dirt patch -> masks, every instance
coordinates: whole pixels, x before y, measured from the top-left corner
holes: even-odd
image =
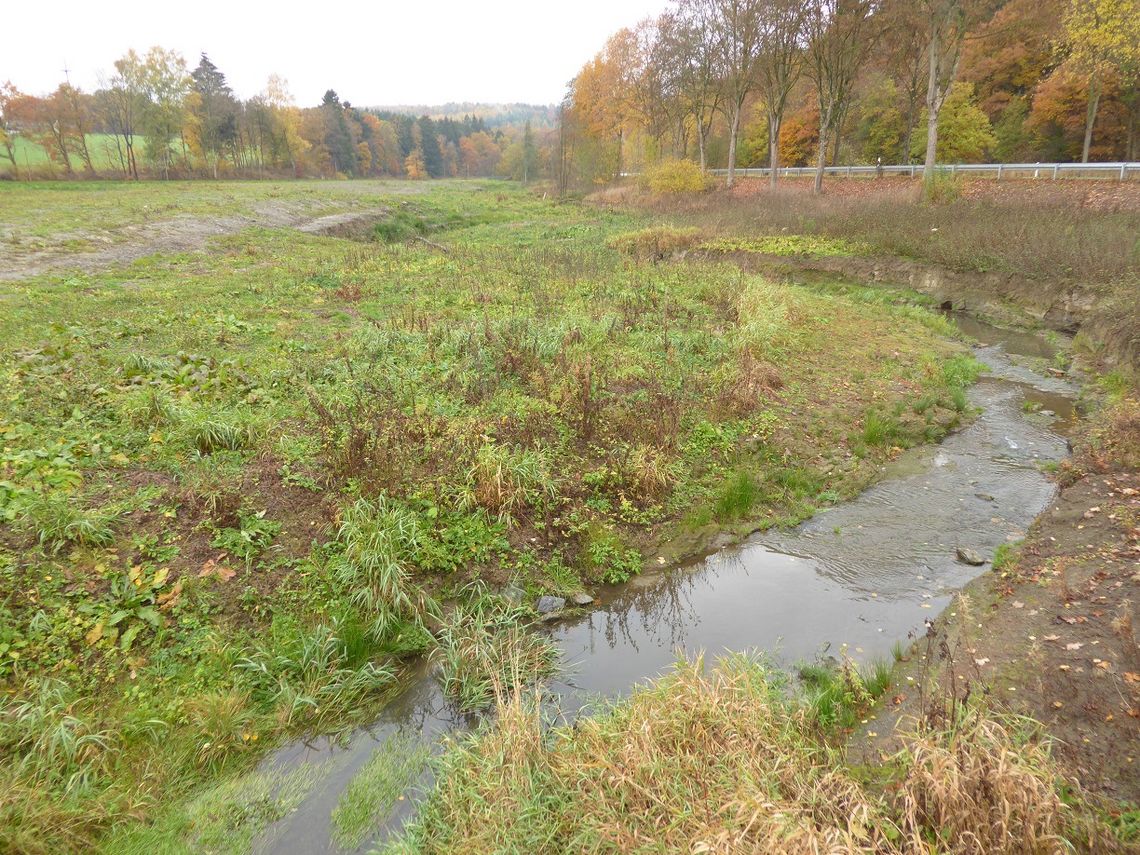
[[[893,733],[900,722],[931,713],[951,696],[985,692],[1000,707],[1036,718],[1056,741],[1055,756],[1086,791],[1134,803],[1140,800],[1140,654],[1135,629],[1140,619],[1140,477],[1133,467],[1110,463],[1091,443],[1060,476],[1068,483],[1030,531],[1015,564],[979,577],[917,643],[897,669],[893,689],[879,711],[852,740],[852,754],[872,763],[896,747]]]
[[[38,251],[5,259],[0,271],[0,280],[18,280],[44,274],[74,271],[89,273],[127,264],[152,254],[190,252],[204,249],[211,238],[233,234],[250,227],[273,228],[291,227],[307,233],[352,238],[362,231],[368,231],[385,216],[386,209],[370,208],[313,218],[287,203],[278,202],[259,205],[253,214],[217,217],[182,216],[156,222],[124,226],[111,237],[100,238],[107,244],[99,249],[77,252],[59,248]]]
[[[367,213],[351,212],[323,216],[297,226],[297,230],[308,233],[360,241],[373,239],[375,225],[388,219],[389,213],[386,209]]]

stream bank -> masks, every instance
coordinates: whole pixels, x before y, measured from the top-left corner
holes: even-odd
[[[895,645],[922,634],[928,620],[951,602],[953,595],[980,571],[957,560],[956,549],[969,548],[990,561],[999,548],[1022,538],[1037,515],[1055,498],[1056,486],[1043,471],[1064,460],[1076,388],[1067,380],[1034,372],[1017,358],[1018,340],[1002,341],[1002,331],[991,330],[976,354],[990,369],[968,394],[979,417],[937,446],[913,449],[886,466],[879,482],[855,499],[821,513],[793,530],[761,533],[702,559],[666,572],[648,574],[605,593],[592,611],[552,625],[549,633],[562,654],[563,668],[549,685],[567,719],[596,710],[598,699],[625,695],[632,686],[667,672],[679,652],[706,652],[711,660],[730,650],[763,650],[783,666],[842,654],[863,662],[887,658]],[[410,676],[405,690],[372,725],[354,734],[345,745],[324,738],[286,746],[262,766],[278,774],[302,766],[321,767],[320,780],[294,812],[271,828],[262,845],[274,853],[330,850],[330,815],[353,777],[395,735],[436,746],[442,736],[467,728],[474,722],[454,709],[427,667]],[[380,823],[377,840],[397,830],[414,810],[415,798],[430,782],[427,771]]]
[[[938,306],[963,316],[979,318],[1005,328],[1029,328],[1056,332],[1068,336],[1080,335],[1090,358],[1108,369],[1119,366],[1140,370],[1140,339],[1134,334],[1140,319],[1140,301],[1126,287],[1121,289],[1122,299],[1112,299],[1083,280],[1048,282],[1008,273],[968,271],[964,272],[904,258],[885,256],[789,254],[779,255],[742,251],[700,253],[711,259],[728,260],[746,270],[794,282],[840,278],[847,281],[908,289],[931,297]]]
[[[1000,569],[984,573],[968,585],[894,670],[893,688],[849,742],[851,760],[874,765],[899,747],[897,734],[916,718],[938,716],[950,697],[983,691],[997,708],[1039,720],[1054,743],[1053,754],[1082,790],[1134,807],[1140,800],[1140,650],[1134,630],[1140,614],[1140,402],[1124,395],[1104,406],[1073,435],[1075,454],[1059,466],[1059,492]]]

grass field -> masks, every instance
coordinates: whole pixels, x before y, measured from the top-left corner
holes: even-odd
[[[509,581],[529,594],[568,593],[624,579],[699,547],[711,534],[793,522],[864,487],[898,447],[938,438],[961,418],[975,366],[943,320],[902,295],[855,288],[820,291],[778,286],[727,265],[660,263],[637,254],[653,223],[641,216],[542,200],[507,184],[96,184],[4,187],[3,233],[32,232],[62,254],[65,236],[94,225],[115,242],[147,211],[195,212],[210,217],[246,211],[272,196],[322,211],[364,206],[381,213],[362,241],[262,227],[216,237],[202,250],[148,256],[126,266],[69,270],[0,283],[0,676],[7,699],[0,721],[0,850],[22,852],[88,851],[116,827],[112,851],[128,851],[126,824],[155,817],[192,850],[209,834],[246,834],[256,818],[235,808],[228,830],[200,823],[262,748],[288,733],[342,728],[382,701],[405,660],[439,644],[430,630],[450,605],[482,601]],[[479,698],[486,668],[505,659],[480,656],[454,669],[456,697]],[[271,799],[260,820],[287,806]],[[188,798],[208,781],[223,788]]]
[[[17,135],[14,142],[14,150],[17,168],[16,173],[20,176],[30,171],[35,175],[47,169],[62,175],[66,173],[66,167],[60,162],[53,161],[46,150],[39,144]],[[121,171],[120,163],[115,136],[108,134],[86,134],[86,141],[91,155],[94,169],[98,172],[111,171]],[[84,168],[80,157],[71,157],[72,170],[81,174]],[[5,156],[0,162],[0,174],[12,173],[12,166]]]
[[[39,254],[66,258],[101,247],[128,243],[139,236],[130,227],[151,227],[160,233],[180,221],[190,220],[203,225],[207,234],[218,233],[210,224],[226,218],[263,216],[267,220],[341,212],[381,205],[395,197],[414,191],[415,185],[396,182],[266,181],[262,182],[200,181],[126,182],[86,181],[0,182],[0,250],[9,261]]]

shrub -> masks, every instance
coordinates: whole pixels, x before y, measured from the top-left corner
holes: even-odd
[[[645,170],[642,180],[644,185],[654,193],[667,194],[699,193],[711,189],[714,183],[711,177],[701,170],[699,165],[689,160],[667,159]]]
[[[437,653],[444,690],[464,712],[486,709],[493,701],[496,693],[508,692],[551,673],[558,662],[558,651],[547,637],[539,635],[519,625],[526,611],[520,606],[509,606],[501,599],[488,596],[479,585],[472,604],[456,610],[438,633],[439,645]]]
[[[498,515],[501,521],[519,518],[525,508],[532,507],[544,498],[553,498],[556,494],[555,482],[546,453],[541,450],[533,450],[485,442],[476,452],[474,463],[468,474],[470,501]]]
[[[585,553],[585,557],[593,576],[609,584],[617,584],[624,583],[640,572],[643,558],[641,554],[635,549],[625,547],[618,535],[610,529],[598,527],[590,531]]]
[[[702,234],[697,228],[679,228],[668,226],[656,226],[632,232],[622,233],[610,239],[607,243],[609,247],[637,258],[655,261],[664,260],[693,247],[702,241]]]

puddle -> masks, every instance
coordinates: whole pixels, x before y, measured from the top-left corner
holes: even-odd
[[[970,403],[982,410],[976,421],[937,446],[911,450],[884,468],[882,480],[852,501],[824,511],[792,530],[766,532],[681,569],[646,575],[608,594],[594,611],[551,628],[565,665],[550,687],[566,717],[589,712],[600,698],[618,696],[668,670],[679,652],[704,652],[710,661],[726,651],[760,650],[782,665],[846,652],[858,661],[889,657],[892,646],[917,634],[949,603],[954,592],[986,569],[964,566],[954,557],[957,546],[976,550],[989,560],[1001,544],[1017,540],[1054,497],[1055,485],[1041,472],[1041,465],[1058,461],[1068,453],[1064,431],[1072,424],[1075,386],[1065,379],[1036,373],[1009,355],[1052,358],[1048,342],[958,319],[966,332],[983,343],[975,352],[990,370],[969,392]],[[285,853],[336,851],[329,841],[329,816],[347,782],[385,738],[398,731],[430,743],[473,723],[453,713],[430,674],[422,669],[372,727],[357,732],[344,748],[322,740],[284,748],[265,762],[275,769],[313,762],[331,763],[326,781],[289,817],[275,825],[258,850]],[[414,791],[387,818],[379,840],[399,828],[415,808]],[[416,789],[421,792],[430,781],[425,777]]]

